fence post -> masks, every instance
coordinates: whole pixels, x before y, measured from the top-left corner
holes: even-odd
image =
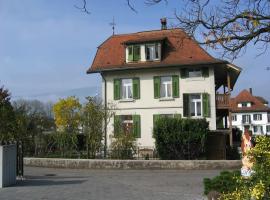
[[[17,176],[20,176],[18,177],[23,178],[24,172],[23,157],[23,145],[22,141],[18,141],[17,144]]]

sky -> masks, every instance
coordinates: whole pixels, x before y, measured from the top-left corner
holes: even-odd
[[[112,34],[112,28],[110,25],[114,16],[116,25],[115,30],[116,34],[137,32],[147,30],[160,29],[160,18],[167,17],[169,25],[175,23],[173,17],[174,9],[179,7],[179,0],[169,1],[169,4],[162,3],[158,5],[152,6],[145,5],[142,0],[137,0],[135,6],[138,12],[138,14],[130,10],[127,5],[126,0],[87,0],[88,4],[89,15],[75,8],[74,5],[81,6],[81,0],[0,0],[0,86],[3,85],[11,91],[13,97],[26,98],[30,96],[34,97],[43,94],[54,93],[77,89],[97,88],[101,86],[101,78],[99,74],[87,75],[86,71],[92,63],[94,57],[98,46]],[[234,96],[243,89],[253,87],[253,93],[264,97],[270,102],[270,72],[265,69],[270,66],[269,60],[270,54],[270,50],[264,54],[258,57],[259,51],[254,46],[250,45],[246,53],[232,62],[243,69],[234,89]],[[210,50],[211,54],[216,57],[221,56]]]

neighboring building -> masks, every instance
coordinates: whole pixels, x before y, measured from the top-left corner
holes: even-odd
[[[240,129],[243,133],[245,129],[247,129],[251,130],[254,135],[270,135],[270,108],[268,107],[268,103],[264,98],[252,95],[252,91],[250,88],[250,91],[246,90],[241,91],[236,97],[231,99],[232,122],[232,126],[239,129]]]
[[[121,122],[124,131],[135,134],[138,139],[139,145],[153,147],[154,145],[154,140],[152,136],[153,125],[156,117],[162,116],[177,117],[206,118],[209,123],[210,130],[216,130],[216,119],[219,115],[224,117],[229,115],[229,103],[230,93],[241,71],[238,67],[226,61],[216,59],[211,56],[181,29],[166,29],[166,24],[163,19],[163,25],[161,30],[146,31],[137,33],[113,35],[110,37],[99,46],[95,57],[91,67],[87,73],[100,73],[102,77],[102,94],[105,104],[112,103],[116,105],[115,114],[114,118],[107,126],[107,134],[105,138],[105,145],[109,143],[109,137],[114,135],[114,123]],[[223,86],[224,94],[216,94],[217,90]]]

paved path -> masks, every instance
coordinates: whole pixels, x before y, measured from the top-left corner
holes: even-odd
[[[25,170],[25,176],[26,180],[20,181],[14,186],[0,189],[0,199],[7,200],[153,200],[197,200],[202,199],[203,188],[202,181],[204,177],[213,177],[220,172],[216,170],[131,170],[88,170],[66,169],[57,169],[39,168],[27,167]]]

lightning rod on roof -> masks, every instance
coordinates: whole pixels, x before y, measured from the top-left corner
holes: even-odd
[[[114,36],[115,32],[115,27],[116,25],[115,20],[113,15],[113,21],[108,25],[112,26],[113,34]]]

